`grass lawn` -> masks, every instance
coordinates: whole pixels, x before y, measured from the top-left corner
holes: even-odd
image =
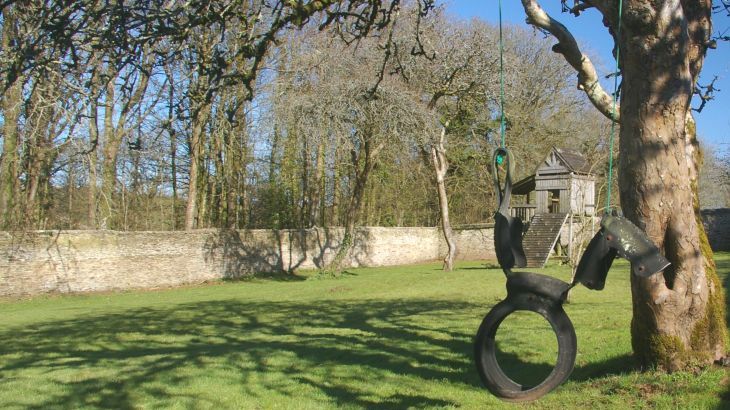
[[[169,290],[88,295],[41,297],[29,300],[0,302],[0,407],[41,409],[64,408],[234,408],[238,409],[303,408],[502,408],[521,407],[555,409],[572,408],[730,408],[730,388],[726,371],[716,367],[696,373],[663,374],[633,370],[629,330],[631,304],[627,263],[615,263],[604,292],[577,287],[566,309],[576,329],[579,350],[575,370],[567,383],[535,403],[519,405],[504,404],[481,387],[472,359],[472,340],[484,314],[505,295],[503,273],[494,267],[475,262],[459,264],[456,272],[444,273],[437,264],[387,268],[354,269],[338,278],[320,278],[310,273],[294,277],[274,277]],[[546,322],[529,313],[507,319],[497,337],[504,349],[502,363],[515,378],[527,380],[550,369],[557,346]],[[730,283],[730,253],[716,256],[726,289]],[[552,265],[542,271],[566,279],[568,268]]]

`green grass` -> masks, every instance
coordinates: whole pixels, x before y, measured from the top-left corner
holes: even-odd
[[[55,408],[264,408],[505,408],[722,408],[730,405],[726,371],[715,367],[698,373],[665,374],[634,371],[629,337],[630,295],[627,264],[618,262],[609,275],[606,289],[600,293],[577,287],[566,309],[576,328],[579,350],[574,373],[564,385],[533,404],[506,405],[482,388],[472,362],[472,340],[483,315],[505,295],[502,271],[479,263],[462,263],[454,273],[443,273],[436,264],[390,268],[358,268],[338,278],[321,278],[311,273],[296,277],[277,277],[160,291],[48,297],[0,302],[0,408],[50,409]],[[516,378],[529,378],[550,369],[555,351],[554,336],[542,319],[525,315],[507,320],[497,336],[504,347],[503,366]],[[730,253],[717,256],[726,288],[730,279]],[[566,279],[568,268],[551,266],[542,271]]]

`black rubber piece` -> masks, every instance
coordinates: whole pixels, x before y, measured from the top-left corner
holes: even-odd
[[[494,216],[495,223],[494,226],[494,240],[495,252],[499,263],[502,268],[508,270],[514,267],[522,268],[526,266],[526,257],[522,242],[523,223],[520,218],[510,216],[497,212]]]
[[[510,272],[507,276],[507,281],[506,286],[508,293],[508,298],[520,294],[535,294],[551,299],[545,303],[556,303],[560,304],[566,300],[567,292],[571,287],[571,285],[559,279],[546,275],[528,272]]]
[[[580,260],[575,274],[573,283],[580,283],[592,290],[602,290],[605,285],[607,275],[613,262],[617,255],[617,250],[610,247],[608,242],[605,238],[602,230],[596,233],[586,248]]]
[[[485,317],[478,331],[475,342],[475,360],[480,378],[487,389],[496,396],[505,401],[516,402],[536,400],[556,388],[568,378],[574,367],[577,350],[577,342],[575,332],[572,323],[563,309],[561,301],[527,292],[508,295],[506,299],[494,306]],[[540,383],[534,386],[524,386],[510,379],[500,367],[496,357],[496,349],[495,337],[498,329],[503,320],[515,311],[530,311],[538,313],[548,320],[557,337],[558,345],[558,353],[557,362],[550,374]]]

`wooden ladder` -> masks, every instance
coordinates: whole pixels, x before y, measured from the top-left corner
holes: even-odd
[[[527,267],[544,267],[545,264],[560,235],[562,227],[565,223],[568,217],[568,213],[543,213],[535,215],[532,219],[528,230],[523,239],[523,246],[527,261]]]

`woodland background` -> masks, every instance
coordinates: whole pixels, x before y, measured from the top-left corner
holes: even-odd
[[[0,100],[0,230],[67,229],[172,230],[203,228],[301,228],[352,225],[383,226],[435,226],[440,223],[439,182],[445,189],[453,225],[489,222],[495,203],[489,167],[491,152],[499,143],[499,29],[479,20],[462,21],[439,8],[423,14],[424,2],[406,2],[395,9],[379,2],[350,2],[320,15],[294,2],[243,1],[199,2],[134,2],[123,7],[87,0],[64,5],[52,2],[2,3],[0,67],[4,75]],[[609,124],[575,87],[575,75],[541,32],[508,26],[504,33],[504,82],[508,145],[516,155],[518,178],[531,174],[552,146],[579,149],[589,157],[599,178],[599,195],[603,195]],[[700,187],[702,207],[730,207],[730,155],[720,147],[707,147]],[[351,10],[374,11],[368,21],[355,19]]]

